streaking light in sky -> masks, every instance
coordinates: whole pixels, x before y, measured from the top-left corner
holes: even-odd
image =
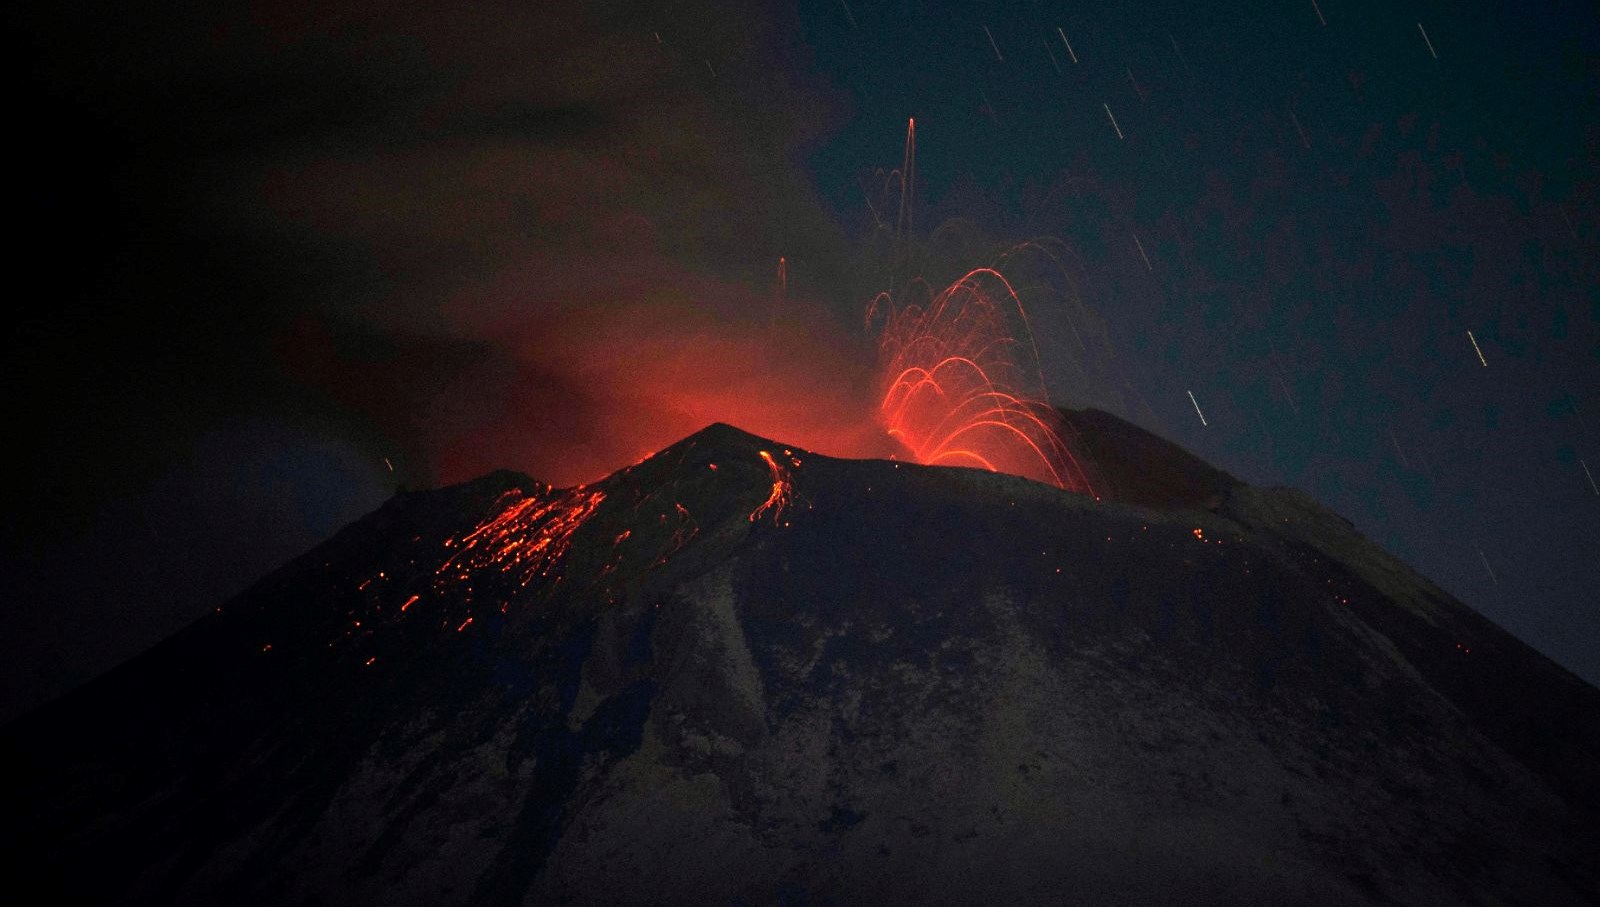
[[[1438,60],[1438,56],[1429,38],[1425,29],[1422,24],[1418,21],[1417,26],[1434,60]]]
[[[1484,553],[1480,547],[1477,550],[1489,576],[1496,586],[1498,584],[1498,580]]]
[[[1124,138],[1124,137],[1116,120],[1109,107],[1108,103],[1103,103],[1103,105],[1120,141]]]
[[[1209,426],[1191,390],[1187,392],[1201,421],[1203,426]]]
[[[991,31],[986,24],[983,28],[996,57],[997,61],[1004,62],[1004,58],[999,50]]]
[[[1061,38],[1074,64],[1078,64],[1078,60],[1073,49],[1062,28],[1058,27],[1057,31]]]

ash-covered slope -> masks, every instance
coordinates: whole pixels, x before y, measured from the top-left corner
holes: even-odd
[[[1062,414],[1071,430],[1075,448],[1088,457],[1098,488],[1104,485],[1104,495],[1121,502],[1162,509],[1201,507],[1216,508],[1228,493],[1242,483],[1170,442],[1103,411],[1091,408],[1080,410],[1062,409]]]
[[[1596,902],[1600,695],[1364,541],[1347,523],[1294,492],[1249,488],[1119,422],[1094,428],[1102,471],[1149,508],[1064,494],[1023,480],[971,471],[830,460],[716,425],[592,487],[556,491],[509,472],[440,491],[401,495],[175,638],[0,734],[2,847],[12,885],[41,884],[55,899],[198,903],[1530,903]]]

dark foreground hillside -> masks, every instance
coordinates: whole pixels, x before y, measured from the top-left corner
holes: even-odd
[[[717,425],[589,488],[553,490],[511,472],[437,491],[403,494],[161,646],[0,733],[0,843],[13,891],[41,885],[47,902],[342,904],[573,903],[1591,904],[1600,902],[1600,694],[1455,601],[1295,491],[1255,489],[1104,413],[1073,418],[1118,499],[1099,502],[1012,478],[970,471],[824,459]]]

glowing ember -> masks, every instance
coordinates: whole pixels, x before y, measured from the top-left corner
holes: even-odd
[[[763,450],[758,453],[767,465],[772,477],[772,485],[768,496],[764,502],[749,515],[750,521],[755,522],[770,510],[775,524],[781,524],[783,511],[792,501],[793,489],[787,468],[779,464],[770,452]]]
[[[664,542],[656,557],[651,562],[652,568],[664,565],[674,555],[685,547],[699,534],[700,528],[698,523],[686,508],[680,503],[674,502],[672,514],[662,513],[659,518],[662,526],[673,526],[671,534]]]
[[[1061,418],[1048,402],[1023,305],[1009,282],[996,270],[981,267],[966,274],[925,304],[897,305],[887,292],[879,295],[868,311],[869,324],[882,319],[879,358],[881,424],[918,462],[929,465],[962,465],[1019,475],[1069,490],[1096,494],[1061,434]]]
[[[437,569],[436,575],[442,579],[469,579],[474,572],[492,570],[507,576],[523,588],[536,579],[551,576],[555,567],[570,547],[573,535],[596,510],[605,497],[603,492],[586,490],[580,487],[553,496],[527,495],[520,491],[507,492],[500,500],[507,503],[500,512],[457,541],[447,542],[447,546],[460,549]]]

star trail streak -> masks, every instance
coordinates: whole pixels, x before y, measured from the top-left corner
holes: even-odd
[[[1208,426],[1208,424],[1196,400],[1192,391],[1186,391],[1196,412],[1199,417],[1203,427]]]
[[[1119,140],[1124,138],[1123,134],[1110,108],[1108,103],[1103,103],[1103,106]]]
[[[1079,62],[1074,50],[1063,29],[1059,27],[1056,30],[1068,52],[1069,56],[1075,65]]]
[[[1438,56],[1432,44],[1422,23],[1418,22],[1417,26],[1422,37],[1433,59],[1437,60]]]

